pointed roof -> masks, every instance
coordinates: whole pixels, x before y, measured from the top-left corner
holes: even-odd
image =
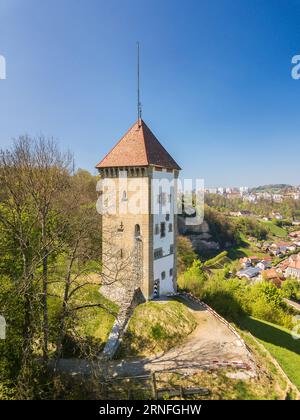
[[[135,123],[114,147],[95,168],[123,167],[138,166],[156,166],[169,169],[174,169],[181,170],[179,166],[160,143],[142,119]]]

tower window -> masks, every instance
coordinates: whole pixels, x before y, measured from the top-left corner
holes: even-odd
[[[155,235],[158,235],[159,233],[159,226],[157,223],[155,226]]]
[[[139,238],[141,235],[140,226],[141,225],[137,224],[135,226],[135,238]]]
[[[162,238],[166,236],[166,226],[164,222],[161,223],[160,232],[160,237]]]
[[[174,252],[174,245],[172,245],[174,244],[170,245],[170,254],[173,254]]]
[[[172,277],[173,275],[173,268],[170,268],[169,272],[169,276]]]
[[[121,222],[119,226],[118,231],[119,232],[123,232],[124,230],[124,225],[122,221]]]
[[[155,260],[159,259],[163,257],[163,252],[162,248],[158,248],[154,250],[154,260]]]
[[[166,221],[169,221],[170,219],[170,215],[168,212],[166,215]]]
[[[173,230],[173,226],[171,222],[169,225],[169,232],[172,232]]]
[[[127,201],[127,193],[124,189],[122,196],[122,201]]]
[[[167,199],[167,194],[165,192],[161,192],[158,196],[158,203],[164,206],[166,205]]]
[[[164,270],[161,274],[162,281],[163,280],[166,278],[166,274]]]

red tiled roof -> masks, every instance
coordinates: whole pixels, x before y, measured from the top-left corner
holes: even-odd
[[[300,261],[298,260],[294,261],[293,261],[289,263],[288,268],[300,270]]]
[[[291,237],[296,237],[300,236],[300,231],[295,231],[293,232],[292,232],[288,235]]]
[[[278,277],[278,275],[275,269],[273,268],[268,270],[265,270],[263,273],[264,276],[268,278],[271,278]]]
[[[148,166],[152,165],[169,169],[181,169],[178,165],[160,143],[148,127],[143,120],[136,122],[114,147],[104,158],[101,162],[96,165],[96,168],[122,167],[139,166]]]
[[[273,267],[272,269],[266,270],[262,272],[262,276],[266,279],[268,280],[275,279],[279,279],[280,277],[276,270]]]
[[[282,261],[279,265],[278,264],[279,268],[281,268],[283,270],[285,270],[289,265],[289,261],[287,260]]]
[[[287,268],[291,268],[300,270],[300,252],[299,254],[295,254],[290,256],[289,258],[282,261],[278,266],[281,270],[286,270]]]

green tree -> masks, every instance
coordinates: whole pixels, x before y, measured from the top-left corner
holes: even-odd
[[[197,258],[197,254],[194,252],[192,244],[190,240],[186,237],[182,236],[178,236],[177,241],[177,261],[178,273],[182,273],[192,265],[194,260]]]
[[[205,282],[207,280],[207,276],[203,268],[203,264],[198,260],[194,260],[191,266],[182,274],[179,277],[178,283],[180,288],[191,291],[200,298],[202,295]]]
[[[281,291],[282,289],[283,296],[289,299],[295,300],[296,301],[300,301],[300,283],[298,280],[294,279],[286,279],[282,284]]]

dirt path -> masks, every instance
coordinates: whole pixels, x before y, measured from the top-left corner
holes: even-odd
[[[284,300],[287,304],[291,306],[299,312],[300,312],[300,304],[298,303],[288,299],[284,299]]]
[[[189,371],[207,367],[219,363],[224,364],[228,363],[235,364],[237,367],[241,365],[251,365],[249,354],[247,350],[233,333],[221,322],[207,310],[197,303],[182,298],[182,302],[188,306],[197,320],[198,325],[183,344],[157,356],[140,359],[136,359],[114,360],[110,362],[107,374],[110,376],[131,376],[142,375],[157,371],[184,370]],[[59,367],[74,374],[79,373],[87,374],[93,369],[101,368],[101,362],[96,363],[91,366],[83,361],[76,360],[62,360]]]

